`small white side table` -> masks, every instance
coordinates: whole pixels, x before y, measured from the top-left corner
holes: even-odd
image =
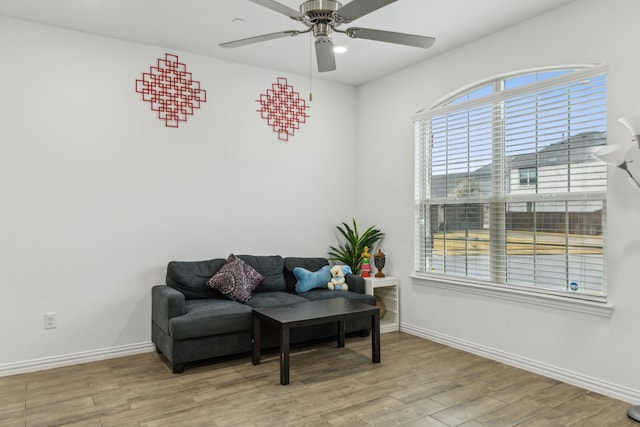
[[[365,290],[366,294],[373,295],[379,297],[386,309],[385,317],[380,319],[380,329],[381,333],[399,331],[399,280],[391,276],[387,276],[383,278],[378,278],[372,277],[368,278],[364,278],[365,284]]]

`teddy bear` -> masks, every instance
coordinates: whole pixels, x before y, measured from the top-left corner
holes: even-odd
[[[331,277],[332,277],[327,286],[331,290],[338,290],[347,291],[349,286],[345,283],[345,274],[341,266],[337,265],[330,268]]]

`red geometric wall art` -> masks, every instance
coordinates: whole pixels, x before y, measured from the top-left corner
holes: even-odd
[[[272,127],[274,132],[277,132],[279,140],[288,141],[289,137],[294,135],[295,130],[299,129],[301,123],[305,123],[308,116],[305,112],[309,107],[304,99],[300,99],[298,92],[295,92],[293,87],[289,85],[286,78],[277,78],[277,82],[272,84],[272,88],[267,90],[265,94],[260,94],[260,99],[255,101],[260,103],[260,109],[256,110],[261,113],[261,117],[267,120],[268,125]]]
[[[151,66],[149,73],[143,73],[142,79],[136,79],[136,92],[141,93],[143,101],[149,102],[152,110],[158,113],[158,119],[165,121],[165,126],[177,128],[181,122],[185,122],[188,116],[193,115],[195,109],[200,109],[201,103],[206,102],[206,91],[200,88],[200,82],[192,79],[192,74],[186,71],[186,65],[179,62],[178,56],[165,53],[165,59],[157,59],[157,66]]]

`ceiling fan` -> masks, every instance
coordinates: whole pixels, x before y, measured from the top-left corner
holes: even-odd
[[[372,40],[398,44],[420,48],[430,48],[435,41],[434,37],[429,37],[381,30],[353,27],[343,30],[337,29],[341,25],[346,24],[398,0],[353,0],[345,5],[335,0],[309,0],[302,3],[297,11],[273,0],[248,0],[252,2],[287,16],[306,25],[309,29],[303,30],[289,30],[247,38],[220,44],[221,47],[233,48],[264,41],[287,37],[292,37],[300,34],[312,32],[315,39],[315,49],[319,73],[336,70],[335,55],[333,49],[334,45],[330,35],[334,32],[346,34],[350,38]]]

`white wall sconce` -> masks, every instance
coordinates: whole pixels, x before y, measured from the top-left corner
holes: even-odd
[[[614,166],[623,170],[628,174],[630,182],[634,183],[640,189],[640,182],[636,179],[628,168],[628,163],[625,159],[626,155],[631,149],[623,149],[620,145],[614,144],[610,144],[602,147],[594,152],[594,156],[595,156],[602,161],[612,166]]]
[[[627,166],[631,161],[626,161],[626,156],[633,146],[629,147],[624,147],[621,145],[613,144],[602,147],[594,152],[594,156],[595,156],[602,161],[625,171],[629,176],[628,180],[639,188],[640,188],[640,183],[633,175]],[[639,149],[640,147],[640,114],[619,119],[619,122],[623,124],[630,132],[633,136],[633,140],[637,142]]]
[[[634,140],[638,143],[638,147],[640,150],[640,113],[632,116],[620,118],[618,121],[624,125],[630,132],[634,136]]]

